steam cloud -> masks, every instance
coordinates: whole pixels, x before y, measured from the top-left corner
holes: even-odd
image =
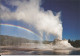
[[[60,12],[55,15],[54,15],[52,11],[50,10],[45,11],[44,8],[40,7],[41,3],[41,0],[8,0],[10,1],[7,0],[6,2],[8,5],[15,6],[18,8],[13,12],[8,8],[5,6],[1,4],[0,5],[0,18],[4,20],[13,20],[11,19],[18,20],[23,20],[23,21],[28,23],[34,26],[40,33],[45,32],[48,34],[52,34],[57,37],[57,38],[62,39],[62,32],[63,28],[62,27],[62,23],[60,19],[59,20],[60,16]]]

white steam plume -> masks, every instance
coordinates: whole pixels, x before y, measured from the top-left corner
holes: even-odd
[[[8,8],[5,6],[1,4],[0,5],[0,18],[4,20],[13,20],[11,19],[18,20],[23,20],[23,21],[28,23],[32,25],[40,32],[45,32],[49,34],[53,34],[55,36],[60,39],[62,39],[62,32],[63,28],[62,27],[62,23],[60,19],[59,20],[60,16],[60,12],[55,15],[53,13],[51,10],[45,11],[44,12],[44,8],[40,7],[41,1],[39,0],[10,0],[12,1],[8,0],[10,1],[7,0],[6,2],[8,5],[17,6],[17,9],[13,12]]]

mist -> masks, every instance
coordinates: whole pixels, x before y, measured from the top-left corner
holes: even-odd
[[[14,7],[15,5],[17,7],[15,11],[12,11],[7,7],[0,3],[0,19],[5,20],[3,21],[8,20],[13,20],[13,19],[18,21],[21,20],[24,22],[29,23],[27,24],[33,25],[40,34],[41,38],[43,36],[43,32],[46,32],[48,34],[52,34],[57,38],[61,40],[62,40],[62,33],[63,29],[62,24],[60,17],[61,16],[61,12],[56,13],[56,15],[54,15],[53,11],[49,10],[45,11],[43,7],[41,7],[42,2],[40,1],[42,0],[7,0],[6,3],[6,4],[10,5]]]

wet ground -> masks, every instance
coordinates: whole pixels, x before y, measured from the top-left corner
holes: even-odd
[[[0,55],[80,55],[80,50],[79,49],[77,50],[64,49],[60,49],[50,50],[46,50],[34,49],[30,49],[18,48],[2,48],[0,51]]]
[[[80,51],[72,51],[69,53],[65,52],[67,53],[62,52],[58,52],[50,51],[22,51],[10,50],[5,50],[1,52],[0,55],[80,55]]]

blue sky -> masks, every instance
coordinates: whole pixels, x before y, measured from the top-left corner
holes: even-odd
[[[80,0],[42,0],[42,4],[41,7],[43,7],[45,11],[48,10],[52,10],[54,14],[55,13],[61,11],[61,17],[63,28],[63,39],[66,38],[64,39],[78,40],[79,39],[80,41]],[[26,23],[21,21],[22,20],[18,21],[12,20],[4,21],[0,19],[0,22],[3,23],[8,24],[19,25],[19,26],[27,28],[35,32],[36,34],[37,32],[33,26],[29,26],[28,24],[24,24]],[[1,3],[7,7],[12,11],[15,11],[16,9],[15,5],[14,7],[13,7],[9,5],[8,6],[5,2],[5,0],[2,0]],[[51,36],[50,40],[53,40],[53,36],[51,34],[50,38]],[[1,30],[4,32],[2,28]],[[6,34],[8,33],[3,33]],[[7,34],[10,35],[12,34]]]

